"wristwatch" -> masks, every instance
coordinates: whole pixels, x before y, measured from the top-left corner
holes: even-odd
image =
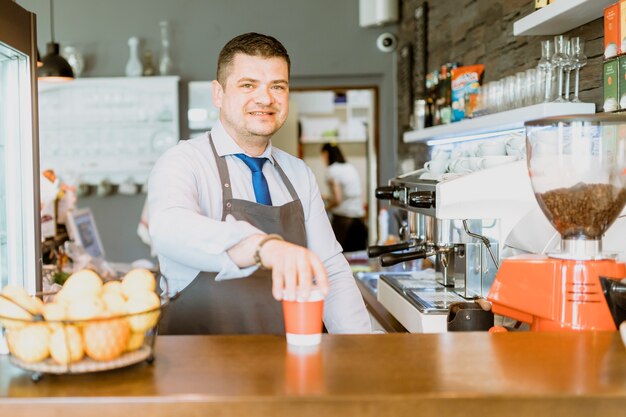
[[[254,253],[253,258],[256,265],[257,266],[262,269],[270,269],[263,265],[262,260],[260,254],[261,248],[262,250],[263,245],[271,240],[277,240],[284,241],[283,237],[277,234],[268,234],[260,241]]]

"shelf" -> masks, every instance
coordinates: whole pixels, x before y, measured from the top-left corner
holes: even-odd
[[[342,103],[334,103],[335,110],[336,109],[346,109],[351,108],[349,109],[365,110],[369,111],[371,108],[371,106],[367,105]]]
[[[559,35],[584,24],[603,16],[603,12],[604,8],[616,2],[616,0],[559,0],[548,5],[515,22],[514,21],[513,32],[514,36],[543,35]]]
[[[365,143],[367,139],[363,138],[349,138],[331,137],[326,138],[301,138],[301,143],[305,145],[307,144],[311,144],[336,143]]]
[[[549,117],[577,114],[595,114],[595,103],[542,103],[534,105],[488,115],[445,125],[436,126],[414,131],[405,132],[402,140],[406,143],[426,142],[431,140],[483,134],[514,129],[521,129],[526,121]]]

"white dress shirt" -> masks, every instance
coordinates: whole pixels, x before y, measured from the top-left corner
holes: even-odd
[[[179,143],[164,153],[154,166],[149,181],[148,201],[149,207],[149,229],[153,247],[158,254],[161,271],[168,279],[171,291],[183,290],[201,271],[217,272],[217,280],[245,277],[253,273],[258,267],[239,268],[227,254],[227,250],[242,240],[261,231],[245,221],[239,221],[230,215],[222,222],[222,189],[216,164],[207,133]],[[308,248],[320,258],[328,272],[330,290],[325,302],[324,320],[329,333],[368,333],[372,331],[369,317],[349,266],[334,235],[313,173],[303,161],[270,145],[261,156],[269,158],[269,163],[265,163],[262,170],[267,181],[273,205],[280,206],[293,200],[274,165],[276,160],[294,186],[303,206]],[[229,172],[233,198],[255,201],[250,169],[233,154],[245,153],[218,122],[211,133],[217,154],[225,157]]]

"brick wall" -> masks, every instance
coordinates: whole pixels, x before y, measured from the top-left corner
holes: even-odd
[[[484,82],[490,82],[535,66],[540,58],[540,41],[553,38],[549,36],[513,36],[513,23],[534,11],[534,0],[435,0],[427,2],[423,0],[401,0],[401,22],[399,26],[398,81],[398,121],[400,134],[409,129],[410,104],[412,99],[419,96],[422,88],[419,69],[424,68],[429,72],[439,68],[442,63],[457,61],[465,65],[481,63],[485,65]],[[589,64],[581,70],[580,97],[582,101],[595,103],[597,111],[601,110],[602,95],[603,22],[600,18],[564,34],[570,36],[582,36],[586,42],[585,49]],[[398,151],[399,164],[411,158],[418,167],[427,159],[427,148],[422,144],[403,144],[400,136]],[[427,3],[426,53],[422,54],[416,41],[420,36],[420,29],[416,24],[415,9],[423,3]],[[426,63],[419,58],[426,54]],[[411,49],[412,54],[407,54],[407,48]],[[413,68],[413,74],[409,73],[409,67]]]

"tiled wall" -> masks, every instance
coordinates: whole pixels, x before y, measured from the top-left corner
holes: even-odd
[[[553,38],[549,36],[513,36],[513,23],[534,11],[534,0],[509,0],[503,1],[481,0],[437,0],[427,2],[426,56],[426,71],[434,71],[443,63],[456,61],[466,65],[481,63],[485,65],[484,82],[493,81],[535,66],[540,57],[540,41]],[[582,101],[595,103],[597,111],[601,110],[602,92],[603,19],[599,18],[565,34],[571,36],[580,36],[585,39],[588,64],[581,71],[580,97]],[[409,130],[410,96],[416,97],[421,89],[413,73],[411,80],[413,85],[409,87],[407,73],[403,74],[403,56],[398,52],[398,86],[399,164],[408,159],[413,159],[416,166],[422,164],[427,158],[427,150],[423,144],[402,144],[402,132]],[[413,49],[414,67],[424,66],[418,58],[419,54],[415,48],[417,31],[415,11],[425,0],[401,0],[401,23],[399,27],[399,52],[405,44]]]

